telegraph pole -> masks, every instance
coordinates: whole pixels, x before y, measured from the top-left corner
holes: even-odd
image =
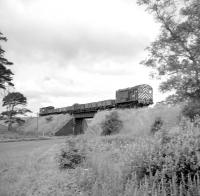
[[[37,113],[37,133],[39,137],[39,113]]]

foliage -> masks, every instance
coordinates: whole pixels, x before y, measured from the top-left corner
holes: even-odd
[[[111,112],[110,114],[106,115],[106,117],[104,121],[102,122],[101,126],[103,131],[102,131],[101,135],[109,135],[114,134],[119,132],[122,127],[122,122],[119,118],[118,113],[115,111]]]
[[[51,122],[53,119],[53,117],[51,116],[49,116],[45,118],[47,122]]]
[[[117,110],[118,118],[122,123],[122,128],[120,129],[120,133],[123,134],[139,136],[146,135],[151,135],[151,129],[153,125],[158,118],[162,119],[163,123],[162,127],[168,130],[177,125],[180,120],[181,114],[182,109],[184,105],[180,104],[178,104],[172,107],[167,105],[160,104],[158,105],[157,105],[152,108],[147,108],[129,109]],[[85,135],[89,135],[98,136],[103,132],[102,125],[105,121],[112,111],[101,111],[96,114],[89,125]]]
[[[195,175],[198,175],[200,171],[200,153],[199,149],[200,141],[199,137],[195,134],[187,133],[182,134],[171,137],[167,142],[157,145],[150,143],[149,150],[145,148],[141,147],[140,154],[136,154],[132,153],[129,158],[126,164],[130,168],[134,168],[132,172],[129,171],[129,173],[135,172],[138,181],[144,180],[145,176],[152,177],[158,184],[162,179],[166,183],[172,182],[172,180],[175,180],[175,183],[178,183],[178,185],[184,181],[187,184],[189,175],[193,181]]]
[[[60,148],[61,143],[63,143],[65,139],[55,139],[53,140],[44,140],[28,142],[12,142],[8,144],[1,144],[0,174],[0,195],[3,196],[48,196],[76,196],[80,195],[77,189],[75,178],[72,170],[68,172],[67,170],[63,171],[60,170],[55,163],[55,155]]]
[[[147,48],[149,55],[147,59],[142,62],[145,66],[151,67],[155,69],[158,76],[165,76],[165,81],[161,83],[160,88],[162,92],[171,91],[175,91],[174,101],[181,101],[190,99],[195,100],[195,99],[199,100],[200,94],[200,52],[199,48],[200,40],[200,0],[189,0],[191,1],[183,0],[179,1],[169,0],[138,0],[138,4],[146,6],[146,10],[153,14],[157,22],[161,24],[161,29],[160,34],[156,40]]]
[[[79,151],[80,150],[76,148],[75,145],[74,141],[68,140],[67,140],[66,144],[67,144],[65,148],[61,149],[61,151],[59,155],[58,154],[57,159],[59,166],[59,168],[64,169],[74,169],[83,162],[84,158],[85,160],[84,154]]]
[[[12,124],[15,123],[21,124],[25,122],[24,121],[19,115],[24,115],[28,112],[32,112],[31,111],[24,107],[20,107],[22,106],[26,106],[27,102],[27,101],[26,97],[22,94],[18,92],[11,92],[13,93],[8,93],[3,99],[3,106],[6,107],[7,110],[2,112],[1,115],[2,115],[1,118],[6,122],[4,123],[8,123],[8,130],[11,130],[12,128]]]
[[[5,58],[4,55],[5,51],[2,48],[0,44],[0,87],[1,89],[5,89],[7,84],[10,86],[14,86],[12,82],[11,83],[12,79],[12,76],[13,74],[11,70],[6,67],[13,64],[14,63],[12,63]],[[1,32],[0,33],[0,41],[7,41],[6,36],[5,38]]]
[[[200,179],[198,173],[200,164],[199,157],[200,150],[199,124],[198,123],[200,119],[195,119],[195,123],[185,118],[178,121],[174,121],[170,126],[166,126],[166,122],[171,120],[176,117],[180,110],[180,107],[163,107],[148,108],[149,112],[145,110],[134,112],[131,109],[130,112],[118,111],[120,119],[123,117],[124,126],[129,123],[129,119],[135,119],[130,126],[134,131],[130,132],[123,134],[124,128],[117,134],[106,136],[84,134],[74,137],[67,137],[67,142],[62,146],[63,139],[53,140],[47,143],[40,142],[40,147],[33,151],[31,145],[39,146],[31,142],[28,149],[19,150],[19,148],[12,148],[19,153],[3,152],[9,156],[4,156],[0,161],[0,195],[48,195],[101,196],[166,196],[170,195],[179,196],[195,196],[200,195]],[[153,135],[148,132],[135,135],[130,133],[135,132],[135,129],[139,129],[139,125],[143,126],[141,130],[150,125],[149,130],[155,120],[154,116],[160,116],[164,123],[162,128]],[[80,155],[84,158],[79,163],[72,161],[70,166],[66,169],[59,169],[59,165],[55,164],[54,155],[58,153],[57,160],[68,163],[74,158],[73,155]],[[58,156],[63,154],[71,155],[64,159]],[[139,124],[136,122],[143,117]],[[43,122],[46,122],[45,117],[43,117]],[[147,116],[152,119],[148,121]],[[70,169],[72,164],[74,169]],[[133,124],[136,123],[136,128]],[[147,126],[142,125],[147,123]]]
[[[171,195],[186,195],[195,196],[200,194],[200,178],[199,174],[200,170],[200,139],[199,126],[195,125],[197,121],[192,122],[184,118],[176,123],[173,128],[165,126],[166,117],[160,113],[163,118],[155,118],[157,121],[159,126],[156,125],[156,132],[152,134],[141,135],[123,134],[123,129],[117,134],[104,137],[99,135],[85,135],[70,139],[73,144],[79,153],[84,152],[85,158],[82,164],[75,168],[76,176],[76,180],[79,189],[82,195],[105,195],[114,196],[131,195],[138,196],[149,195],[154,196],[158,195],[162,196]],[[68,147],[63,149],[63,150],[68,152]],[[149,115],[153,114],[152,111],[149,107],[150,112]],[[146,119],[143,119],[143,123],[146,123]],[[149,129],[153,128],[156,123],[149,128]],[[162,128],[157,129],[162,124]]]
[[[163,121],[159,116],[155,121],[151,128],[151,133],[154,134],[160,130],[162,127],[163,125]]]
[[[191,120],[195,119],[196,116],[200,116],[200,103],[198,102],[190,102],[186,105],[184,106],[186,107],[184,107],[182,112],[184,116],[189,117]]]

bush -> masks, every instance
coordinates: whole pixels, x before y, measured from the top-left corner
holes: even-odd
[[[61,149],[60,153],[57,158],[57,159],[59,166],[60,169],[74,169],[82,163],[85,158],[84,154],[75,146],[75,142],[71,140],[68,140],[65,147]]]
[[[146,145],[140,141],[140,151],[137,153],[133,152],[131,157],[129,150],[124,154],[129,154],[129,158],[124,166],[125,170],[125,179],[129,180],[135,175],[138,182],[139,183],[145,182],[145,178],[151,178],[158,185],[164,186],[163,188],[167,189],[171,185],[172,181],[177,187],[185,183],[185,186],[181,188],[188,189],[188,182],[191,181],[191,182],[195,181],[195,176],[199,178],[200,170],[200,137],[194,133],[188,132],[184,132],[184,129],[182,134],[175,135],[171,137],[168,136],[168,142],[163,142],[159,143],[156,140],[154,144],[153,140],[146,141]]]
[[[189,117],[191,120],[195,120],[193,119],[197,116],[200,116],[200,102],[190,102],[186,105],[185,105],[182,111],[182,113],[185,117]]]
[[[140,136],[121,134],[117,134],[106,137],[82,135],[68,140],[66,149],[62,152],[64,158],[60,159],[63,168],[75,168],[76,180],[79,189],[83,195],[97,195],[120,196],[124,195],[129,196],[147,195],[156,196],[180,195],[185,196],[198,196],[200,192],[200,139],[199,128],[186,119],[178,125],[178,132],[172,133],[165,130],[166,127],[162,127],[162,130],[157,132],[153,135]],[[80,163],[84,160],[84,164]]]
[[[52,121],[53,119],[53,117],[51,116],[49,116],[45,118],[47,123]]]
[[[156,119],[154,123],[151,128],[151,133],[154,134],[160,130],[162,128],[163,124],[163,120],[159,117],[157,118]]]
[[[118,113],[115,111],[111,112],[110,114],[106,115],[106,116],[105,120],[101,123],[101,127],[103,131],[102,131],[101,135],[109,135],[117,133],[119,133],[119,132],[122,127],[122,122],[119,118]]]

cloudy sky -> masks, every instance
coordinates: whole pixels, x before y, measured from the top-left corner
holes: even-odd
[[[40,107],[51,105],[58,107],[71,105],[74,103],[82,103],[115,98],[115,90],[145,83],[152,85],[154,89],[154,102],[159,101],[163,99],[163,95],[158,92],[158,85],[159,81],[153,80],[149,77],[150,70],[139,64],[147,55],[144,50],[156,37],[159,31],[159,26],[154,21],[151,15],[145,12],[144,8],[136,5],[136,0],[0,0],[0,31],[8,38],[8,42],[2,43],[3,47],[6,51],[6,56],[10,61],[14,62],[12,69],[15,74],[14,78],[15,90],[23,93],[28,99],[28,105],[34,112],[38,111]]]

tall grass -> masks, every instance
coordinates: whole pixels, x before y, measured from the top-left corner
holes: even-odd
[[[200,133],[198,125],[180,116],[181,106],[177,106],[172,108],[165,106],[156,106],[158,107],[133,110],[120,110],[118,113],[124,125],[121,131],[117,135],[105,136],[100,136],[101,131],[101,123],[106,117],[109,111],[98,113],[90,126],[90,130],[84,135],[66,141],[68,145],[73,139],[73,149],[84,155],[85,159],[74,169],[78,187],[80,191],[81,195],[90,196],[148,196],[164,196],[168,195],[181,196],[195,196],[200,195],[200,143]],[[153,122],[159,117],[163,120],[163,126],[159,131],[154,134],[150,133]],[[64,146],[63,150],[67,149]]]
[[[106,118],[111,111],[106,111],[98,113],[89,126],[88,130],[85,134],[74,137],[68,137],[62,148],[54,146],[44,153],[41,153],[40,148],[38,153],[26,156],[22,155],[19,161],[12,159],[6,162],[0,162],[1,171],[0,176],[0,195],[57,195],[90,196],[185,196],[196,196],[200,195],[200,124],[197,118],[194,123],[180,116],[181,106],[172,107],[164,106],[157,106],[153,108],[145,108],[134,110],[123,110],[117,111],[119,117],[123,124],[122,128],[116,135],[101,136],[102,129],[101,124]],[[163,120],[163,127],[152,135],[151,129],[155,121],[159,117]],[[54,157],[57,152],[56,160]],[[4,170],[8,168],[8,172]]]
[[[118,114],[119,118],[122,122],[123,123],[123,127],[120,132],[120,134],[131,134],[140,136],[145,135],[149,135],[151,131],[151,128],[156,119],[159,117],[163,120],[163,127],[166,131],[167,130],[175,129],[176,125],[177,127],[181,117],[181,111],[183,107],[182,105],[178,105],[173,107],[169,107],[165,105],[159,105],[152,108],[145,108],[131,109],[115,110]],[[113,111],[104,111],[97,113],[94,118],[90,124],[86,133],[86,134],[99,135],[103,132],[101,125],[103,121],[105,121],[106,116],[112,112]]]
[[[78,189],[76,183],[76,179],[72,171],[63,171],[59,170],[58,166],[55,160],[55,156],[58,152],[60,148],[60,143],[64,141],[57,141],[57,145],[52,141],[45,141],[45,144],[40,141],[32,147],[18,151],[20,145],[24,146],[18,142],[16,150],[10,148],[8,152],[0,152],[1,157],[0,162],[0,195],[3,196],[74,196],[79,195]],[[27,145],[32,145],[34,144],[29,142]],[[37,144],[38,148],[35,147]],[[14,143],[11,144],[14,145]]]

